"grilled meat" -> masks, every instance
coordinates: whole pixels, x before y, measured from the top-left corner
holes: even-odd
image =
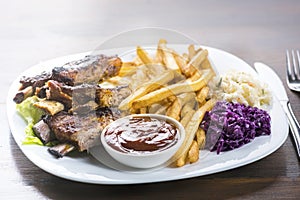
[[[61,67],[55,67],[52,71],[52,75],[51,79],[67,84],[72,86],[84,83],[92,83],[97,84],[98,82],[117,75],[121,67],[122,63],[121,59],[117,57],[108,57],[104,55],[89,55],[84,58],[80,60],[67,63]]]
[[[53,73],[43,72],[39,75],[31,77],[27,77],[23,76],[20,80],[21,85],[19,91],[16,95],[13,100],[17,103],[21,103],[24,99],[28,97],[36,94],[41,98],[46,97],[46,91],[45,84],[50,80],[54,80],[63,84],[71,86],[79,85],[85,83],[93,85],[97,84],[101,81],[105,80],[111,77],[118,75],[119,71],[121,67],[122,63],[121,59],[116,56],[109,57],[104,55],[89,55],[82,59],[67,63],[60,67],[56,67],[51,71]],[[67,93],[65,90],[63,93]],[[67,96],[63,98],[68,98]]]
[[[49,115],[46,115],[40,122],[35,125],[33,129],[37,136],[45,143],[54,139],[60,141],[60,145],[49,148],[49,152],[57,157],[61,157],[74,149],[78,149],[80,151],[84,151],[100,142],[100,135],[104,127],[121,116],[121,112],[113,108],[118,106],[120,102],[130,94],[130,89],[126,86],[111,88],[102,88],[98,83],[118,74],[122,64],[121,59],[115,56],[109,57],[102,55],[89,55],[82,59],[77,61],[70,62],[60,67],[54,68],[51,73],[42,72],[42,74],[32,77],[24,77],[20,80],[21,86],[14,99],[15,103],[20,103],[26,98],[33,95],[37,96],[43,100],[34,105],[47,110]]]
[[[17,103],[21,103],[23,101],[28,97],[32,96],[33,94],[33,87],[31,86],[29,86],[25,88],[17,92],[17,93],[13,99],[13,101]]]
[[[20,103],[25,99],[30,96],[32,96],[35,92],[37,88],[41,87],[51,78],[51,74],[46,72],[42,72],[42,73],[33,77],[27,77],[25,76],[21,77],[20,81],[20,85],[19,90],[13,99],[15,103]]]
[[[55,135],[58,141],[64,143],[68,143],[74,145],[79,151],[83,151],[97,144],[99,144],[100,140],[100,135],[103,128],[113,121],[120,117],[120,112],[105,107],[99,109],[94,112],[91,112],[86,115],[72,115],[66,112],[61,112],[55,115],[50,117],[47,121],[47,123]]]
[[[59,144],[52,147],[48,148],[48,152],[53,155],[57,158],[61,158],[67,154],[73,151],[74,149],[75,151],[75,146],[72,145],[67,143],[61,143],[63,144]]]
[[[20,81],[21,85],[19,89],[20,90],[22,90],[30,86],[32,86],[34,90],[37,87],[42,87],[47,81],[51,79],[51,73],[46,72],[42,72],[41,74],[31,77],[27,77],[25,76],[21,77]]]
[[[66,109],[67,110],[71,108],[72,106],[72,97],[67,93],[66,93],[62,90],[62,86],[63,84],[56,81],[51,80],[49,81],[48,81],[46,86],[45,88],[44,86],[45,90],[41,90],[41,91],[45,91],[46,99],[57,101],[63,103]],[[39,97],[39,94],[38,95]]]
[[[40,121],[33,126],[33,130],[35,134],[43,143],[44,144],[46,144],[54,139],[55,139],[55,137],[51,130],[50,129],[47,123],[42,119]]]
[[[75,86],[69,86],[57,81],[50,80],[47,83],[48,88],[46,88],[46,99],[62,102],[69,111],[70,108],[72,112],[78,112],[86,113],[81,110],[94,110],[99,107],[113,107],[118,106],[120,102],[130,94],[130,90],[127,86],[123,86],[112,88],[103,88],[98,85],[87,84],[83,84]]]

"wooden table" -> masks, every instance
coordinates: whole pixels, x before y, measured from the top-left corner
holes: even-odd
[[[32,164],[24,155],[18,147],[11,134],[6,117],[6,94],[11,83],[20,73],[32,65],[48,59],[60,56],[92,50],[99,44],[113,35],[122,31],[145,26],[154,26],[175,29],[188,35],[205,45],[219,48],[239,56],[251,65],[256,61],[261,61],[273,67],[285,83],[285,49],[300,48],[300,2],[295,0],[279,1],[237,1],[232,0],[222,1],[154,1],[138,0],[119,1],[115,0],[107,1],[60,1],[56,0],[48,1],[28,1],[0,1],[0,60],[1,64],[0,83],[1,92],[0,101],[1,136],[0,145],[0,199],[121,199],[125,198],[132,199],[239,199],[300,199],[300,166],[290,136],[276,152],[257,162],[235,169],[211,175],[176,181],[150,184],[114,186],[85,184],[62,179],[47,173]],[[287,90],[293,109],[300,120],[300,98],[299,94]]]

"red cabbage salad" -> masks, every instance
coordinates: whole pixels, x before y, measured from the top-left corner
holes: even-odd
[[[207,111],[200,125],[200,127],[206,132],[206,143],[205,148],[214,151],[218,154],[225,151],[233,150],[253,141],[256,137],[271,134],[271,118],[268,112],[265,110],[267,106],[272,104],[272,98],[271,93],[266,84],[261,82],[245,72],[239,73],[233,73],[231,72],[227,75],[217,77],[213,83],[212,94],[218,101],[211,111]],[[253,98],[247,98],[248,94]],[[251,102],[258,102],[255,105]],[[213,90],[218,86],[218,90]],[[256,101],[257,97],[260,99]],[[265,101],[261,101],[262,98]]]
[[[235,103],[223,101],[218,101],[212,110],[206,113],[202,122],[200,126],[205,130],[206,134],[206,148],[208,148],[212,151],[216,151],[218,155],[221,152],[230,150],[241,147],[241,146],[250,142],[256,137],[264,135],[271,135],[271,118],[269,114],[264,110],[255,107],[247,106],[239,103]]]

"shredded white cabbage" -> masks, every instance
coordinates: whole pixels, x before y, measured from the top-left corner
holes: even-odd
[[[235,71],[229,71],[229,72],[214,79],[211,85],[213,93],[211,95],[215,96],[218,100],[224,100],[230,102],[239,103],[265,109],[269,105],[271,105],[272,101],[272,96],[267,84],[263,83],[250,74],[245,72]]]

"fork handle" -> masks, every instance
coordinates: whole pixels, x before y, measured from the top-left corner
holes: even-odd
[[[293,112],[291,107],[290,102],[288,102],[282,106],[285,111],[287,116],[291,131],[295,144],[297,153],[298,155],[298,159],[300,159],[300,127],[298,122]]]

